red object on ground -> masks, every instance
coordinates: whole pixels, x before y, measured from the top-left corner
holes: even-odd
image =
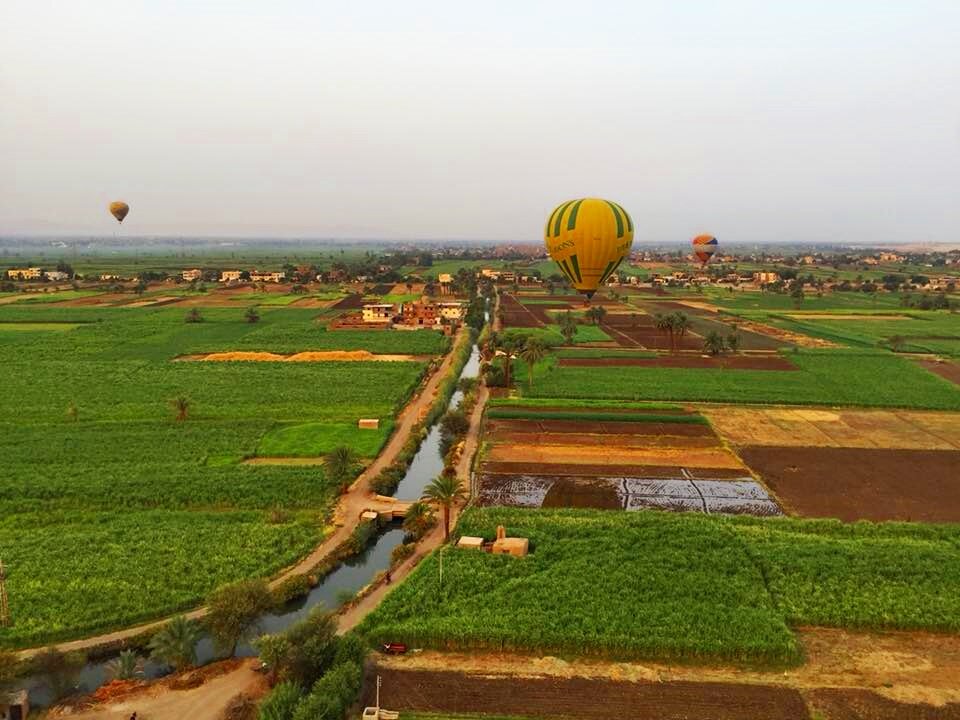
[[[382,647],[382,651],[387,654],[405,654],[407,651],[407,645],[400,643],[384,643]]]

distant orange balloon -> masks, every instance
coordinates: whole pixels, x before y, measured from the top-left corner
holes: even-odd
[[[109,212],[115,217],[118,222],[122,223],[129,212],[129,208],[128,204],[122,201],[115,201],[110,203],[109,208]]]
[[[718,242],[715,236],[707,234],[695,236],[692,241],[694,254],[704,266],[715,253],[718,247]]]

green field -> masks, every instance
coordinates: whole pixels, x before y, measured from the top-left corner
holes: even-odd
[[[843,405],[960,410],[960,387],[921,368],[908,360],[883,351],[805,350],[785,353],[798,371],[663,368],[659,367],[560,367],[554,358],[549,358],[535,367],[532,391],[526,382],[516,384],[525,396],[547,398],[602,398],[611,399]],[[518,359],[514,377],[527,378],[527,368]]]
[[[814,290],[806,287],[804,300],[798,303],[787,293],[748,291],[737,291],[729,292],[717,289],[706,289],[704,298],[725,309],[740,310],[757,310],[805,312],[833,310],[859,311],[875,309],[889,311],[898,309],[900,305],[900,295],[896,293],[879,292],[872,295],[860,292],[834,292],[826,293],[821,297],[817,297]]]
[[[262,439],[257,448],[257,455],[261,457],[316,457],[324,455],[340,446],[350,446],[361,458],[371,458],[376,456],[391,434],[394,424],[392,418],[382,418],[378,430],[358,429],[356,422],[339,423],[331,422],[321,422],[287,425],[280,425],[269,431]]]
[[[897,316],[871,315],[869,319],[861,318],[805,318],[795,314],[791,316],[775,315],[766,320],[772,324],[785,329],[828,340],[851,347],[875,347],[879,345],[889,345],[891,337],[900,336],[903,340],[902,350],[908,352],[929,352],[950,355],[960,355],[960,315],[944,311],[926,311],[908,310]]]
[[[83,323],[69,331],[0,332],[0,453],[4,468],[0,489],[0,554],[7,566],[13,627],[0,629],[0,647],[19,647],[83,635],[158,616],[196,604],[209,590],[227,581],[272,573],[305,553],[319,540],[335,490],[321,467],[252,466],[240,463],[271,445],[291,454],[325,452],[334,443],[349,443],[362,456],[374,455],[392,426],[390,422],[423,376],[425,362],[226,363],[170,362],[184,352],[260,349],[282,351],[312,349],[314,338],[323,338],[326,349],[341,335],[313,325],[311,314],[285,309],[265,310],[260,324],[243,322],[243,309],[203,309],[203,323],[185,324],[183,308],[68,308],[17,304],[0,307],[0,324],[12,321],[43,324],[63,321]],[[347,345],[410,350],[443,338],[436,333],[369,333],[343,334]],[[188,419],[175,423],[171,400],[182,395],[189,399]],[[246,345],[256,333],[281,331],[286,344],[281,348],[261,339]],[[356,431],[359,417],[383,418],[382,431]]]
[[[102,294],[102,290],[61,290],[57,291],[40,293],[23,293],[19,295],[18,303],[35,304],[40,304],[55,303]]]
[[[531,539],[532,555],[519,559],[454,548],[444,549],[442,586],[436,551],[360,625],[371,642],[398,641],[421,647],[599,655],[620,658],[656,658],[727,661],[781,665],[799,662],[802,654],[789,625],[811,623],[854,628],[902,628],[956,631],[960,628],[960,597],[954,591],[960,579],[960,528],[956,527],[743,518],[648,511],[627,514],[605,511],[486,508],[468,510],[458,524],[457,533],[493,538],[499,523],[512,535]]]

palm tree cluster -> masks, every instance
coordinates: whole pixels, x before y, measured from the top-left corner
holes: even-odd
[[[670,351],[672,353],[676,352],[679,343],[685,335],[688,330],[692,327],[692,323],[687,315],[681,312],[666,314],[656,314],[654,318],[655,328],[668,336]]]
[[[593,306],[587,309],[585,313],[586,317],[591,320],[594,325],[600,325],[607,313],[606,309],[602,306],[596,305],[598,306]]]
[[[534,366],[545,358],[549,349],[544,341],[538,337],[533,336],[499,335],[495,333],[490,336],[487,343],[486,354],[490,359],[502,358],[503,386],[510,387],[512,380],[513,361],[518,358],[526,363],[528,370],[528,384],[532,389]],[[495,385],[496,381],[493,377],[493,373],[488,369],[487,374],[487,385]],[[561,319],[561,333],[565,327]]]

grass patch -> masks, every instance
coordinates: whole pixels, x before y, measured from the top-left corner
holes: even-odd
[[[622,401],[558,398],[533,398],[529,397],[519,398],[503,397],[497,398],[491,397],[487,402],[487,407],[522,408],[605,408],[632,409],[648,411],[680,411],[684,410],[682,405],[671,403],[635,401]]]
[[[557,325],[550,325],[546,327],[530,328],[507,328],[503,334],[508,337],[534,337],[539,339],[549,346],[559,346],[564,345],[565,341]],[[577,326],[577,332],[573,339],[574,343],[607,342],[612,342],[612,338],[598,326],[582,324]]]
[[[390,435],[394,424],[392,419],[381,418],[380,427],[375,430],[357,428],[356,422],[339,423],[319,422],[280,426],[272,429],[261,439],[257,449],[257,455],[263,457],[316,457],[325,455],[340,446],[351,447],[361,457],[371,458],[376,456]]]
[[[888,352],[814,351],[789,352],[788,357],[798,370],[790,371],[644,367],[560,367],[552,357],[536,366],[532,391],[525,382],[518,386],[524,394],[532,397],[696,401],[809,404],[960,410],[960,388],[905,359]],[[526,377],[526,366],[518,359],[514,371],[517,378]]]

